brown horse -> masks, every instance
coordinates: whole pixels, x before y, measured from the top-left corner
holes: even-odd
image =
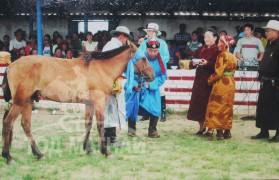
[[[86,133],[84,141],[84,150],[89,154],[91,151],[89,136],[92,125],[93,112],[95,108],[97,123],[97,127],[100,139],[100,152],[106,156],[110,156],[110,152],[108,151],[104,141],[104,128],[103,124],[104,118],[104,109],[106,100],[112,91],[114,82],[124,71],[131,56],[132,58],[137,48],[132,44],[126,46],[110,51],[98,54],[88,62],[79,59],[73,60],[65,60],[53,57],[35,56],[25,56],[8,66],[3,82],[4,97],[6,101],[12,100],[12,106],[3,121],[3,132],[2,130],[3,143],[2,156],[7,159],[8,165],[12,160],[9,150],[12,142],[13,127],[16,119],[22,112],[22,117],[21,124],[27,137],[30,142],[33,154],[40,160],[44,155],[40,152],[31,132],[31,113],[34,100],[38,100],[38,96],[51,100],[59,102],[76,103],[84,103],[86,106],[86,122],[85,120]],[[146,58],[141,58],[135,65],[135,72],[145,77],[148,82],[154,80],[154,72]]]

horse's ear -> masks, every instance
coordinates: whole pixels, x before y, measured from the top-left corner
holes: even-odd
[[[129,40],[127,40],[127,45],[130,46],[131,46],[131,41]]]

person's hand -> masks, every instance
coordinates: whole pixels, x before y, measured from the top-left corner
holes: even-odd
[[[134,86],[133,90],[138,91],[142,90],[141,89],[141,86],[139,85],[135,85],[137,86]]]
[[[200,66],[204,66],[208,64],[208,61],[206,59],[202,59],[200,63],[199,64]]]
[[[141,44],[144,40],[144,38],[140,38],[139,40],[138,38],[138,44]]]
[[[147,82],[145,82],[146,88],[149,89],[149,83]]]
[[[199,64],[194,63],[191,59],[190,64],[195,67]]]

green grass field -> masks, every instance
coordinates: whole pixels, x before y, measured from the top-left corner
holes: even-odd
[[[84,115],[79,113],[77,114],[70,113],[66,115],[64,114],[51,115],[50,112],[40,110],[38,114],[33,115],[32,127],[33,133],[41,151],[45,154],[45,159],[39,161],[31,154],[31,150],[26,137],[20,125],[20,119],[16,120],[14,131],[14,139],[11,152],[15,162],[11,165],[6,165],[4,158],[0,157],[0,179],[94,179],[200,179],[204,180],[209,179],[279,179],[279,143],[270,143],[265,140],[254,141],[249,138],[258,132],[254,121],[247,121],[235,120],[232,132],[233,138],[230,140],[218,141],[213,138],[194,135],[198,127],[197,122],[187,121],[184,113],[176,113],[169,115],[167,121],[158,123],[158,128],[161,138],[159,139],[151,139],[147,137],[148,121],[141,122],[138,126],[138,133],[139,137],[135,138],[127,137],[127,129],[125,128],[118,132],[119,139],[122,145],[121,147],[110,147],[110,151],[114,154],[112,158],[106,158],[99,153],[99,148],[95,121],[92,131],[91,140],[94,150],[92,154],[87,155],[83,152],[82,147],[84,132]],[[2,132],[2,123],[0,123],[0,128]],[[2,150],[2,140],[0,140],[1,148]]]

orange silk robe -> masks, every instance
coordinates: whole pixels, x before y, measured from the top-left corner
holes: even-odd
[[[234,73],[237,67],[237,60],[227,49],[218,55],[215,65],[215,72],[208,79],[208,84],[213,86],[209,99],[206,112],[205,121],[205,126],[209,128],[220,130],[228,130],[232,128],[233,116],[233,108],[235,93],[235,86]],[[225,75],[225,73],[229,72],[233,75]]]

